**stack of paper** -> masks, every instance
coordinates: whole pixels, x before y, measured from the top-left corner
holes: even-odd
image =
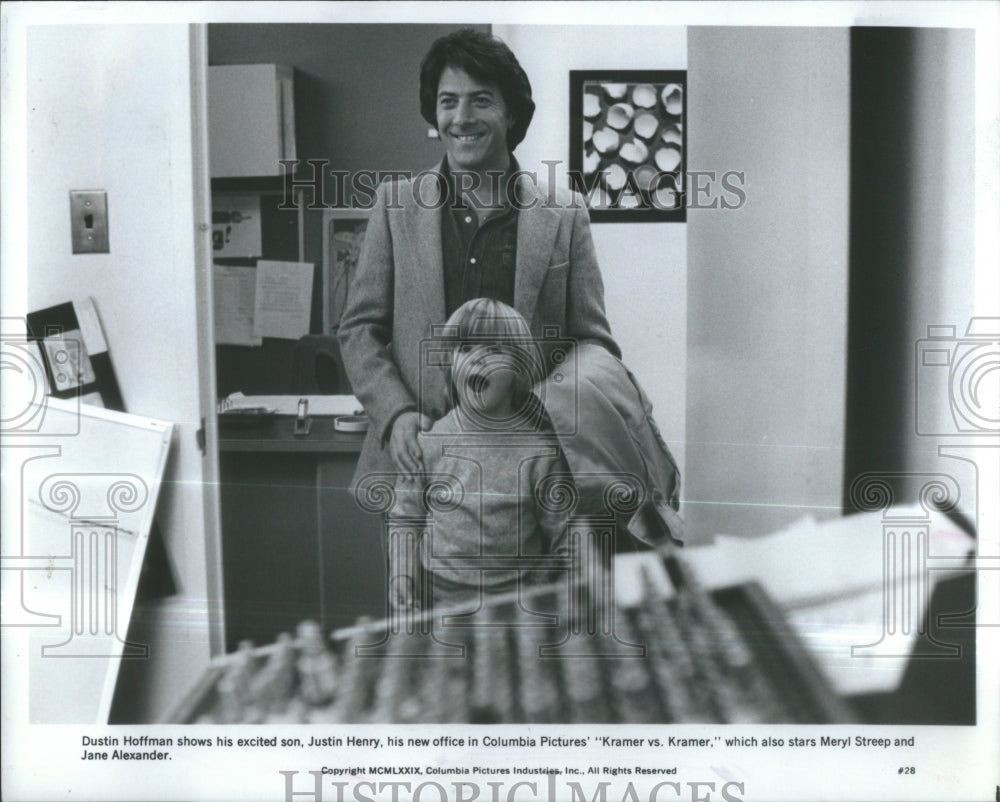
[[[221,401],[218,407],[220,413],[242,409],[261,409],[281,415],[296,415],[298,410],[298,401],[303,398],[308,401],[308,414],[314,416],[333,416],[361,414],[364,410],[355,395],[267,395],[249,396],[237,391]]]

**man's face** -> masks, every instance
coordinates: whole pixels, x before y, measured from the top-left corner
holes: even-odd
[[[475,79],[462,70],[448,66],[442,71],[438,88],[436,110],[438,132],[447,152],[451,169],[484,172],[488,170],[505,170],[509,164],[509,152],[507,146],[507,135],[512,119],[498,87]]]

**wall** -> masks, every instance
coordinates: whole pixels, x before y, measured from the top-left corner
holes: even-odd
[[[690,210],[688,228],[687,520],[696,537],[721,533],[761,535],[809,513],[820,519],[840,514],[843,454],[848,274],[849,46],[848,29],[692,27],[688,37],[690,170],[745,171],[747,202],[738,210]]]
[[[992,308],[994,317],[1000,309],[1000,293],[986,294],[975,282],[976,234],[973,186],[977,186],[975,164],[975,80],[975,32],[969,29],[913,29],[913,104],[910,112],[913,160],[909,170],[913,188],[907,202],[910,219],[908,230],[913,266],[905,330],[906,362],[919,371],[914,361],[914,343],[926,337],[928,325],[955,325],[958,341],[965,340],[966,327],[979,301],[982,313]],[[975,471],[970,463],[936,456],[938,444],[956,441],[957,437],[918,437],[912,413],[918,405],[932,403],[925,384],[918,399],[916,375],[904,376],[905,393],[902,404],[908,426],[903,444],[906,470],[913,472],[942,471],[955,477],[963,492],[960,508],[975,520],[975,505],[989,505],[990,498],[977,499]],[[966,392],[955,400],[967,410],[977,409],[981,415],[996,422],[1000,398],[1000,371],[994,357],[991,370],[979,386],[978,404]],[[950,403],[939,408],[936,429],[942,436],[955,432]],[[995,318],[991,333],[995,342],[999,333]],[[919,493],[919,483],[909,489],[911,494]],[[990,492],[988,483],[980,489]],[[984,218],[995,222],[995,215]]]
[[[685,418],[687,249],[684,223],[602,223],[591,226],[605,285],[605,300],[610,325],[623,353],[623,359],[645,389],[653,405],[655,417],[686,478]],[[493,25],[493,32],[510,45],[530,78],[537,109],[526,138],[515,153],[522,168],[549,175],[543,161],[560,160],[559,184],[568,186],[569,70],[590,69],[683,69],[688,67],[686,29],[678,26],[597,26]]]
[[[938,458],[936,446],[944,440],[919,434],[915,414],[919,407],[922,433],[953,433],[947,367],[922,366],[915,361],[915,344],[927,336],[927,326],[955,326],[957,339],[939,346],[951,351],[963,339],[974,305],[974,83],[967,78],[974,73],[974,33],[969,29],[856,28],[851,33],[852,63],[851,300],[845,485],[868,471],[948,472],[960,482],[970,466]],[[913,477],[904,493],[914,499],[924,478]],[[996,395],[991,402],[981,399],[981,412],[995,419]],[[977,405],[968,395],[955,397],[956,406],[968,410]]]
[[[191,33],[186,25],[128,26],[33,26],[27,29],[27,154],[27,302],[32,310],[86,295],[95,297],[127,411],[174,422],[175,433],[157,515],[179,593],[137,607],[130,636],[151,646],[149,662],[127,667],[125,682],[134,685],[129,714],[141,720],[154,719],[193,683],[209,659],[206,515],[211,519],[214,510],[204,502],[203,483],[214,488],[213,460],[204,462],[195,439],[204,406],[214,394],[207,387],[206,400],[200,397],[196,273],[191,86]],[[68,194],[71,189],[107,189],[111,253],[98,255],[71,255]]]
[[[936,29],[691,28],[689,38],[689,146],[691,170],[745,170],[748,202],[740,211],[689,211],[687,519],[696,536],[723,533],[754,535],[773,531],[806,514],[823,519],[851,510],[850,485],[862,472],[944,472],[953,475],[962,491],[966,513],[976,501],[972,466],[940,457],[935,446],[943,439],[917,436],[914,409],[932,399],[917,395],[915,345],[931,325],[955,325],[960,339],[974,305],[973,198],[974,41],[972,31]],[[897,502],[914,501],[923,477],[896,481]],[[939,430],[952,427],[943,386],[934,411]]]

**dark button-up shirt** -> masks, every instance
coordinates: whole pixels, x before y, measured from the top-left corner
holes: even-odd
[[[446,313],[448,317],[466,301],[485,296],[513,306],[517,240],[518,211],[507,196],[506,178],[517,171],[516,163],[512,161],[510,172],[503,176],[497,175],[493,180],[499,181],[499,189],[493,192],[494,198],[498,194],[503,206],[491,212],[481,225],[476,210],[459,197],[455,185],[455,176],[451,174],[445,161],[443,172],[443,186],[447,194],[446,204],[442,211],[441,222]]]

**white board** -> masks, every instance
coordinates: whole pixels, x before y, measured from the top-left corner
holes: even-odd
[[[125,642],[170,441],[173,425],[139,416],[48,398],[39,430],[21,448],[4,450],[4,479],[19,489],[5,496],[19,505],[13,517],[6,515],[3,542],[4,626],[25,627],[29,693],[29,713],[32,723],[107,723],[121,660],[146,658],[147,646]]]

